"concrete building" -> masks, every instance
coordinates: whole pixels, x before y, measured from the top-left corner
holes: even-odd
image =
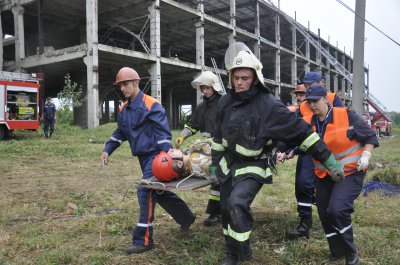
[[[351,98],[351,85],[344,73],[334,66],[332,59],[340,63],[348,73],[352,72],[352,57],[302,26],[296,26],[295,21],[264,0],[128,0],[2,0],[0,4],[0,17],[0,70],[9,71],[39,72],[44,74],[42,97],[47,96],[55,97],[64,85],[64,76],[70,72],[72,80],[82,85],[87,96],[86,104],[75,111],[76,122],[83,127],[92,128],[109,121],[109,101],[114,102],[113,108],[117,110],[121,95],[118,88],[113,85],[117,71],[123,66],[130,66],[137,70],[142,78],[140,88],[159,100],[166,109],[172,128],[177,128],[182,104],[196,106],[201,96],[189,85],[193,78],[203,70],[213,70],[211,58],[215,60],[223,81],[227,80],[224,65],[224,54],[230,42],[239,41],[246,43],[260,59],[264,66],[263,71],[266,82],[276,96],[287,102],[294,100],[290,92],[309,70],[320,71],[326,79],[327,88],[338,93],[348,103]],[[323,51],[315,46],[320,45]]]

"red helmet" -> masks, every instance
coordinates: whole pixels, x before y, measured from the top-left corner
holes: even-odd
[[[119,84],[120,82],[134,80],[140,80],[140,76],[138,74],[134,69],[127,67],[122,67],[117,74],[115,84]]]
[[[159,181],[164,182],[168,182],[180,177],[180,174],[182,170],[177,167],[177,162],[169,155],[165,152],[161,151],[154,159],[152,163],[152,170],[153,174]]]

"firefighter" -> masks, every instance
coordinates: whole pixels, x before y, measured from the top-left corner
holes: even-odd
[[[325,169],[319,161],[314,161],[315,165],[315,174],[317,175],[316,186],[316,201],[319,217],[328,241],[331,254],[330,260],[336,260],[346,257],[346,265],[353,265],[360,264],[360,258],[353,237],[353,231],[351,217],[351,213],[354,212],[354,201],[359,195],[362,189],[364,180],[373,148],[379,146],[379,144],[375,134],[354,111],[343,108],[332,107],[328,103],[327,92],[325,87],[318,85],[314,85],[309,87],[306,93],[306,100],[311,109],[314,114],[303,118],[305,121],[311,124],[313,128],[325,142],[332,151],[333,155],[344,165],[344,171],[345,177],[343,181],[339,182],[334,182],[330,177],[330,172]]]
[[[219,101],[216,118],[216,130],[212,145],[212,164],[210,168],[210,174],[216,174],[221,183],[221,207],[223,230],[225,238],[225,256],[221,264],[239,264],[243,261],[250,259],[252,254],[249,240],[252,229],[253,220],[250,210],[250,206],[256,195],[263,185],[272,181],[270,152],[274,146],[270,144],[272,140],[287,142],[291,146],[300,146],[301,150],[309,153],[328,168],[332,173],[332,178],[339,179],[343,177],[343,166],[335,160],[330,151],[309,125],[289,111],[285,105],[273,96],[263,82],[262,65],[258,59],[251,53],[246,51],[239,51],[235,56],[229,69],[229,83],[232,88]]]
[[[143,174],[142,178],[147,179],[153,177],[152,168],[152,160],[162,151],[167,151],[172,147],[171,134],[167,119],[164,110],[157,100],[143,93],[139,88],[139,82],[140,78],[138,74],[134,69],[127,67],[123,67],[119,71],[116,77],[116,84],[120,86],[122,92],[127,99],[120,108],[120,112],[118,116],[118,126],[106,143],[100,158],[103,164],[107,164],[110,156],[124,141],[128,141],[131,149],[132,155],[138,157],[141,169]],[[153,225],[155,205],[158,203],[166,210],[181,227],[181,231],[187,231],[196,218],[184,201],[175,194],[167,191],[159,194],[153,190],[139,187],[137,191],[137,195],[140,209],[139,219],[137,224],[133,231],[132,245],[126,249],[126,254],[135,254],[151,250],[153,246]]]
[[[53,134],[55,129],[56,113],[56,107],[54,103],[52,103],[52,98],[47,96],[46,101],[46,102],[43,108],[42,121],[43,119],[44,125],[44,134],[45,138],[51,138]],[[49,127],[50,129],[50,134],[49,131]]]
[[[217,105],[220,98],[224,91],[216,75],[209,71],[205,71],[192,82],[192,87],[200,90],[203,95],[203,102],[198,105],[195,109],[193,115],[184,127],[176,141],[176,147],[179,148],[185,139],[195,134],[200,131],[203,136],[208,137],[212,137],[214,133],[214,124]],[[210,188],[209,198],[206,213],[210,215],[204,220],[204,226],[211,226],[216,225],[221,222],[220,205],[220,185],[217,183],[213,183]]]
[[[298,154],[298,159],[296,164],[295,187],[295,194],[297,202],[297,209],[299,220],[298,226],[294,229],[288,231],[289,238],[293,239],[301,237],[309,237],[310,230],[312,227],[313,222],[312,215],[312,206],[315,199],[315,185],[316,179],[314,173],[314,164],[311,156],[298,150],[298,148],[294,148],[290,153],[289,151],[287,158],[289,159]],[[305,89],[301,91],[306,92],[309,86],[317,84],[325,86],[324,82],[320,73],[316,72],[307,72],[304,77],[303,82]],[[312,112],[305,100],[305,93],[302,96],[300,91],[296,93],[295,89],[296,96],[301,106],[296,114],[301,117],[311,115]],[[329,102],[335,107],[343,107],[342,101],[340,99],[335,93],[329,93]]]

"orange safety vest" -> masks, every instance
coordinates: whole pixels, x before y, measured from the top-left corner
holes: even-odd
[[[309,105],[308,105],[306,100],[304,100],[300,105],[300,112],[303,117],[310,116],[308,115],[313,115],[313,113]],[[335,93],[329,92],[328,91],[327,96],[328,100],[331,106],[333,106],[333,104],[335,97]]]
[[[357,169],[357,163],[361,156],[363,149],[362,145],[358,141],[354,140],[349,140],[347,136],[347,132],[350,126],[347,112],[347,108],[339,108],[333,107],[333,123],[328,123],[326,127],[326,131],[323,138],[324,141],[331,150],[336,160],[341,162],[344,166],[344,170],[345,176],[354,173]],[[314,160],[315,168],[315,173],[319,178],[323,178],[329,173],[323,165],[318,161]],[[311,124],[312,119],[313,115],[306,116],[308,117],[303,117],[305,121]],[[314,131],[316,131],[316,125],[313,126]]]

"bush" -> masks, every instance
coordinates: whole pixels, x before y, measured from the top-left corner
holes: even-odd
[[[57,110],[57,123],[64,124],[72,125],[73,123],[73,114],[71,110],[62,108]]]

